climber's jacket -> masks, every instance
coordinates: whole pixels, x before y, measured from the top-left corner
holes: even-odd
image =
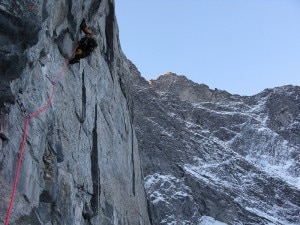
[[[81,30],[85,33],[85,36],[78,42],[78,46],[76,49],[75,53],[75,57],[72,59],[71,59],[69,63],[71,64],[78,63],[82,57],[83,58],[84,58],[90,55],[98,45],[96,39],[92,34],[91,30],[87,27],[85,20],[86,19],[83,19],[80,25]]]
[[[85,57],[91,54],[98,45],[95,38],[92,34],[87,34],[79,41],[78,45],[79,44],[78,48],[82,49],[84,55],[85,53],[86,55]],[[84,58],[83,56],[82,58]]]

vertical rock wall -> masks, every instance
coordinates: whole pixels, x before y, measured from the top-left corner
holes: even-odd
[[[47,104],[55,78],[60,74],[67,56],[76,47],[76,43],[82,36],[79,30],[80,21],[85,18],[96,36],[99,46],[92,56],[78,64],[67,67],[54,91],[55,95],[51,107],[37,117],[30,119],[24,156],[10,224],[77,225],[75,224],[150,224],[140,168],[140,161],[130,111],[130,101],[128,79],[128,65],[120,49],[117,26],[114,11],[114,2],[109,0],[32,0],[18,1],[2,0],[0,4],[0,32],[1,82],[0,99],[2,132],[9,140],[3,136],[0,141],[0,224],[4,222],[10,198],[25,120],[15,100],[18,96],[29,114]]]

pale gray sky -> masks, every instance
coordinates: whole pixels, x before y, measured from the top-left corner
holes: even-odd
[[[127,57],[132,60],[146,79],[152,79],[168,71],[183,75],[198,83],[203,83],[213,88],[225,90],[233,94],[248,95],[253,95],[267,88],[289,84],[300,85],[300,0],[150,0],[115,0],[116,10],[122,48]]]

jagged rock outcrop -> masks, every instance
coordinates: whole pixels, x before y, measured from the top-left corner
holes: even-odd
[[[221,90],[211,90],[206,85],[193,83],[185,77],[170,73],[161,76],[155,80],[145,81],[132,63],[131,68],[132,81],[134,85],[134,118],[145,180],[145,186],[151,206],[153,224],[231,224],[235,225],[246,224],[272,224],[293,225],[300,224],[300,159],[300,87],[294,86],[287,86],[271,89],[267,89],[256,95],[248,97],[233,95]]]
[[[1,0],[0,5],[0,86],[1,129],[0,152],[0,223],[3,224],[9,203],[24,125],[24,117],[15,101],[18,96],[28,113],[33,112],[47,104],[54,80],[62,69],[67,55],[71,53],[80,37],[79,24],[84,17],[98,40],[99,46],[93,55],[79,64],[68,66],[55,89],[55,93],[51,108],[29,121],[28,136],[15,200],[9,224],[55,225],[98,224],[126,224],[131,225],[150,224],[149,219],[145,192],[143,187],[137,143],[134,130],[132,126],[130,88],[128,81],[128,66],[120,47],[113,0],[31,0],[19,1]]]

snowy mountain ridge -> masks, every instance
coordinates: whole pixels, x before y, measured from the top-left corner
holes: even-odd
[[[131,75],[134,82],[134,114],[136,130],[141,154],[143,172],[145,176],[145,186],[149,201],[151,202],[152,218],[154,224],[206,224],[202,220],[214,220],[216,224],[272,224],[295,225],[300,223],[300,149],[300,87],[290,85],[266,90],[254,96],[246,96],[232,95],[226,91],[209,89],[206,85],[193,83],[185,77],[170,73],[163,75],[156,79],[148,82],[143,79],[135,67],[131,64]]]

